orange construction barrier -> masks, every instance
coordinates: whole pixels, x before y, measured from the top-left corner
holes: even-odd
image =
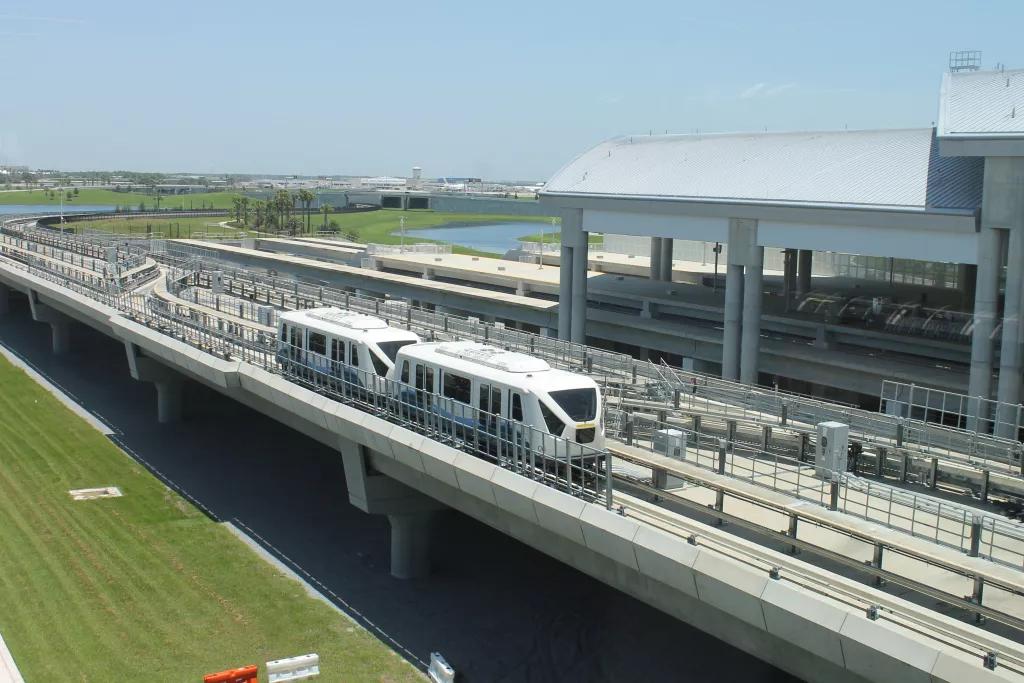
[[[258,665],[248,665],[243,667],[204,675],[203,683],[257,683]]]

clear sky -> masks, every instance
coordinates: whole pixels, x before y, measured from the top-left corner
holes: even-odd
[[[544,179],[585,148],[614,135],[657,132],[822,129],[929,126],[935,119],[940,78],[951,49],[981,49],[985,66],[1024,67],[1024,2],[1014,1],[704,2],[549,2],[347,1],[242,2],[211,0],[202,2],[0,1],[0,84],[0,160],[46,168],[319,174],[409,174],[413,164],[423,166],[425,176],[480,176],[497,179]]]

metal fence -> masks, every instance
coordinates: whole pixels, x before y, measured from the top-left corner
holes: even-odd
[[[937,423],[1006,442],[1016,442],[1021,432],[1024,405],[1005,403],[981,397],[971,397],[961,393],[949,392],[885,379],[881,387],[879,407],[880,412],[907,417],[924,422]]]

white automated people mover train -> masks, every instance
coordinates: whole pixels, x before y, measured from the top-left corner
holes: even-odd
[[[479,420],[457,406],[461,404],[493,416],[528,425],[539,431],[600,450],[605,448],[600,391],[597,384],[588,376],[551,368],[546,361],[523,353],[513,352],[471,341],[423,343],[405,346],[399,350],[388,378],[406,385],[398,388],[404,403],[414,405],[470,427]]]
[[[384,378],[393,366],[396,355],[401,347],[420,342],[419,336],[412,332],[390,327],[384,320],[371,316],[344,311],[337,308],[327,307],[286,312],[280,315],[278,330],[278,360],[283,364],[299,366],[361,384],[360,373],[372,373]]]
[[[482,428],[497,438],[508,438],[500,424],[519,423],[543,433],[601,450],[605,448],[600,387],[588,376],[552,368],[545,360],[472,341],[422,342],[415,333],[389,326],[383,319],[330,307],[283,312],[279,320],[277,357],[282,366],[303,371],[308,370],[344,380],[348,385],[382,390],[371,377],[386,378],[393,398],[399,399],[409,413],[433,413],[467,430]]]

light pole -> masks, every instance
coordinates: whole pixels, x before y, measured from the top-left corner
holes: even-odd
[[[404,254],[405,240],[405,216],[400,217],[401,244],[400,249],[400,253]]]

